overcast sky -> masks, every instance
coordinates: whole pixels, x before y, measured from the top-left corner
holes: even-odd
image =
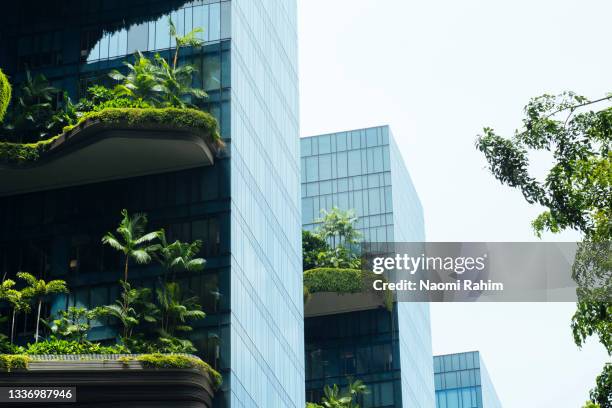
[[[610,50],[612,3],[608,0],[462,0],[299,0],[301,116],[302,136],[386,124],[390,125],[410,171],[424,207],[428,241],[533,241],[530,223],[540,209],[527,205],[519,192],[499,185],[485,169],[485,163],[473,144],[483,126],[491,126],[503,134],[509,134],[521,123],[523,107],[531,96],[572,90],[594,98],[611,92],[612,56]],[[434,354],[478,349],[482,351],[490,374],[505,408],[545,407],[578,408],[587,398],[588,392],[607,358],[602,346],[592,341],[580,352],[572,342],[569,324],[574,304],[545,304],[444,304],[431,306]],[[544,239],[574,241],[577,234],[567,233]]]

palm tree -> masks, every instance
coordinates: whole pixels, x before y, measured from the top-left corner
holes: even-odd
[[[39,336],[39,328],[41,309],[44,299],[51,294],[64,293],[68,293],[68,290],[66,286],[66,282],[62,280],[52,280],[47,282],[42,279],[38,279],[31,274],[26,272],[18,272],[17,277],[25,281],[28,286],[21,291],[26,298],[34,299],[37,303],[37,314],[35,338],[35,342],[38,342]]]
[[[13,310],[12,313],[11,326],[10,341],[12,345],[14,339],[14,335],[15,317],[18,311],[23,310],[27,307],[29,309],[29,305],[22,297],[22,293],[19,291],[13,288],[16,282],[10,279],[6,279],[0,283],[0,301],[4,300],[8,302],[11,306]]]
[[[339,387],[335,384],[331,387],[329,386],[325,386],[324,391],[325,396],[322,400],[323,407],[328,408],[359,408],[359,405],[355,401],[360,395],[369,393],[367,387],[360,379],[353,382],[349,381],[347,392],[341,395]]]
[[[29,299],[25,296],[23,292],[16,290],[9,290],[6,299],[12,308],[11,327],[10,342],[14,344],[14,337],[16,316],[21,312],[29,313],[31,309],[29,302]]]
[[[164,86],[160,82],[158,78],[158,69],[149,58],[144,57],[142,53],[138,51],[136,60],[134,64],[123,62],[128,69],[128,74],[124,75],[115,69],[108,74],[113,79],[120,82],[114,89],[115,95],[126,97],[135,100],[141,99],[156,105],[160,104],[164,90]]]
[[[108,316],[117,319],[123,327],[123,339],[128,339],[132,336],[133,330],[141,321],[156,322],[157,309],[153,304],[149,302],[150,294],[150,290],[146,288],[136,289],[138,288],[132,288],[130,284],[123,281],[119,281],[123,289],[119,299],[116,300],[114,304],[99,307],[94,310],[95,316]]]
[[[60,91],[51,85],[45,76],[41,74],[33,77],[27,69],[25,81],[19,90],[14,111],[10,120],[5,121],[5,128],[10,131],[14,131],[20,142],[23,142],[23,135],[25,135],[27,141],[36,141],[37,138],[46,136],[48,132],[47,128],[54,113],[54,108],[52,104],[55,95]]]
[[[183,36],[178,36],[176,28],[171,18],[169,18],[169,28],[171,37],[175,39],[175,52],[173,60],[173,68],[176,69],[177,68],[179,52],[180,48],[188,46],[193,47],[197,47],[202,46],[204,42],[202,39],[198,38],[198,34],[203,33],[204,30],[200,27],[196,27],[191,31]]]
[[[360,268],[360,260],[355,247],[361,237],[361,232],[356,229],[357,218],[353,210],[343,211],[334,206],[331,211],[321,210],[322,217],[316,221],[321,223],[316,231],[316,235],[325,240],[330,246],[329,250],[320,252],[318,255],[317,264],[328,267],[345,268]]]
[[[124,264],[124,282],[128,284],[128,274],[129,260],[133,259],[140,264],[146,264],[150,262],[151,258],[151,253],[158,247],[154,245],[147,245],[158,237],[159,232],[144,233],[148,222],[146,214],[138,213],[130,217],[125,208],[122,212],[123,217],[116,231],[120,235],[121,241],[109,232],[102,238],[102,242],[123,253],[125,257]]]
[[[184,243],[177,240],[169,245],[163,228],[159,232],[159,237],[160,243],[157,247],[154,255],[158,261],[162,266],[164,270],[164,287],[167,282],[167,273],[171,271],[173,275],[172,280],[175,281],[177,272],[198,272],[204,269],[206,262],[204,258],[196,258],[202,247],[202,241],[197,240],[192,243]]]
[[[183,108],[190,105],[184,101],[191,96],[197,99],[203,99],[208,97],[207,93],[202,89],[191,87],[193,74],[198,71],[192,64],[186,64],[179,67],[169,65],[167,61],[158,54],[155,55],[156,75],[163,87],[163,95],[166,105],[176,107]]]
[[[173,337],[176,331],[186,332],[191,331],[192,327],[188,323],[189,321],[202,319],[207,315],[200,309],[199,300],[196,296],[183,299],[179,285],[174,282],[166,284],[164,289],[156,289],[158,303],[161,315],[159,332],[162,337]]]

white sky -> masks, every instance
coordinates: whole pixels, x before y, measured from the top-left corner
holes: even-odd
[[[539,210],[526,204],[519,192],[499,185],[485,169],[485,162],[474,146],[475,137],[485,125],[509,135],[520,123],[523,107],[531,96],[571,90],[596,98],[611,92],[612,54],[610,50],[612,3],[608,0],[461,0],[299,0],[301,116],[302,136],[386,124],[390,124],[425,208],[426,232],[429,241],[534,241],[530,223]],[[600,345],[592,341],[581,352],[573,344],[569,327],[574,304],[489,304],[440,304],[431,306],[434,354],[481,349],[489,371],[505,408],[545,407],[580,408],[608,356]],[[576,240],[576,234],[568,233],[547,240]]]

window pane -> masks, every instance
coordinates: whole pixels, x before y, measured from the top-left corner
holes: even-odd
[[[222,2],[221,5],[221,38],[226,39],[231,37],[231,2]]]
[[[134,53],[138,51],[143,51],[147,49],[148,43],[148,26],[147,22],[142,24],[134,25],[129,29],[128,36],[128,53]]]
[[[209,13],[210,13],[209,20],[209,41],[215,41],[220,39],[220,3],[210,4]]]

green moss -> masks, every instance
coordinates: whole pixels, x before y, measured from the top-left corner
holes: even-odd
[[[7,109],[11,99],[12,89],[7,77],[0,68],[0,124],[4,118]]]
[[[156,126],[154,125],[173,127],[180,129],[193,129],[200,130],[209,135],[209,141],[218,147],[223,147],[223,142],[219,134],[216,119],[210,114],[194,109],[187,108],[183,109],[177,108],[106,108],[102,110],[91,112],[83,116],[76,125],[66,126],[63,130],[63,134],[67,133],[87,121],[98,122],[111,125],[115,124],[125,126]],[[34,143],[27,144],[4,142],[0,142],[0,163],[19,164],[23,163],[34,162],[39,159],[41,155],[51,147],[52,143],[63,135],[58,135],[51,138]]]
[[[375,280],[385,278],[368,271],[364,271],[357,269],[327,268],[316,268],[304,272],[303,280],[304,286],[304,299],[307,300],[311,294],[319,292],[356,293],[374,291],[372,284]],[[385,305],[388,310],[392,310],[393,295],[390,291],[384,290]]]
[[[222,377],[220,373],[215,370],[207,363],[197,358],[185,355],[165,354],[143,354],[134,358],[147,368],[194,368],[209,374],[214,388],[218,389],[222,383]],[[125,362],[132,360],[126,360]]]
[[[25,354],[32,355],[67,355],[90,354],[120,354],[127,353],[128,349],[124,346],[120,345],[107,346],[103,346],[98,343],[93,343],[88,341],[82,342],[59,339],[52,339],[32,344],[28,344],[25,351]]]
[[[15,355],[4,354],[0,356],[0,368],[9,372],[14,369],[27,369],[30,361],[30,359],[28,356],[19,354]]]

